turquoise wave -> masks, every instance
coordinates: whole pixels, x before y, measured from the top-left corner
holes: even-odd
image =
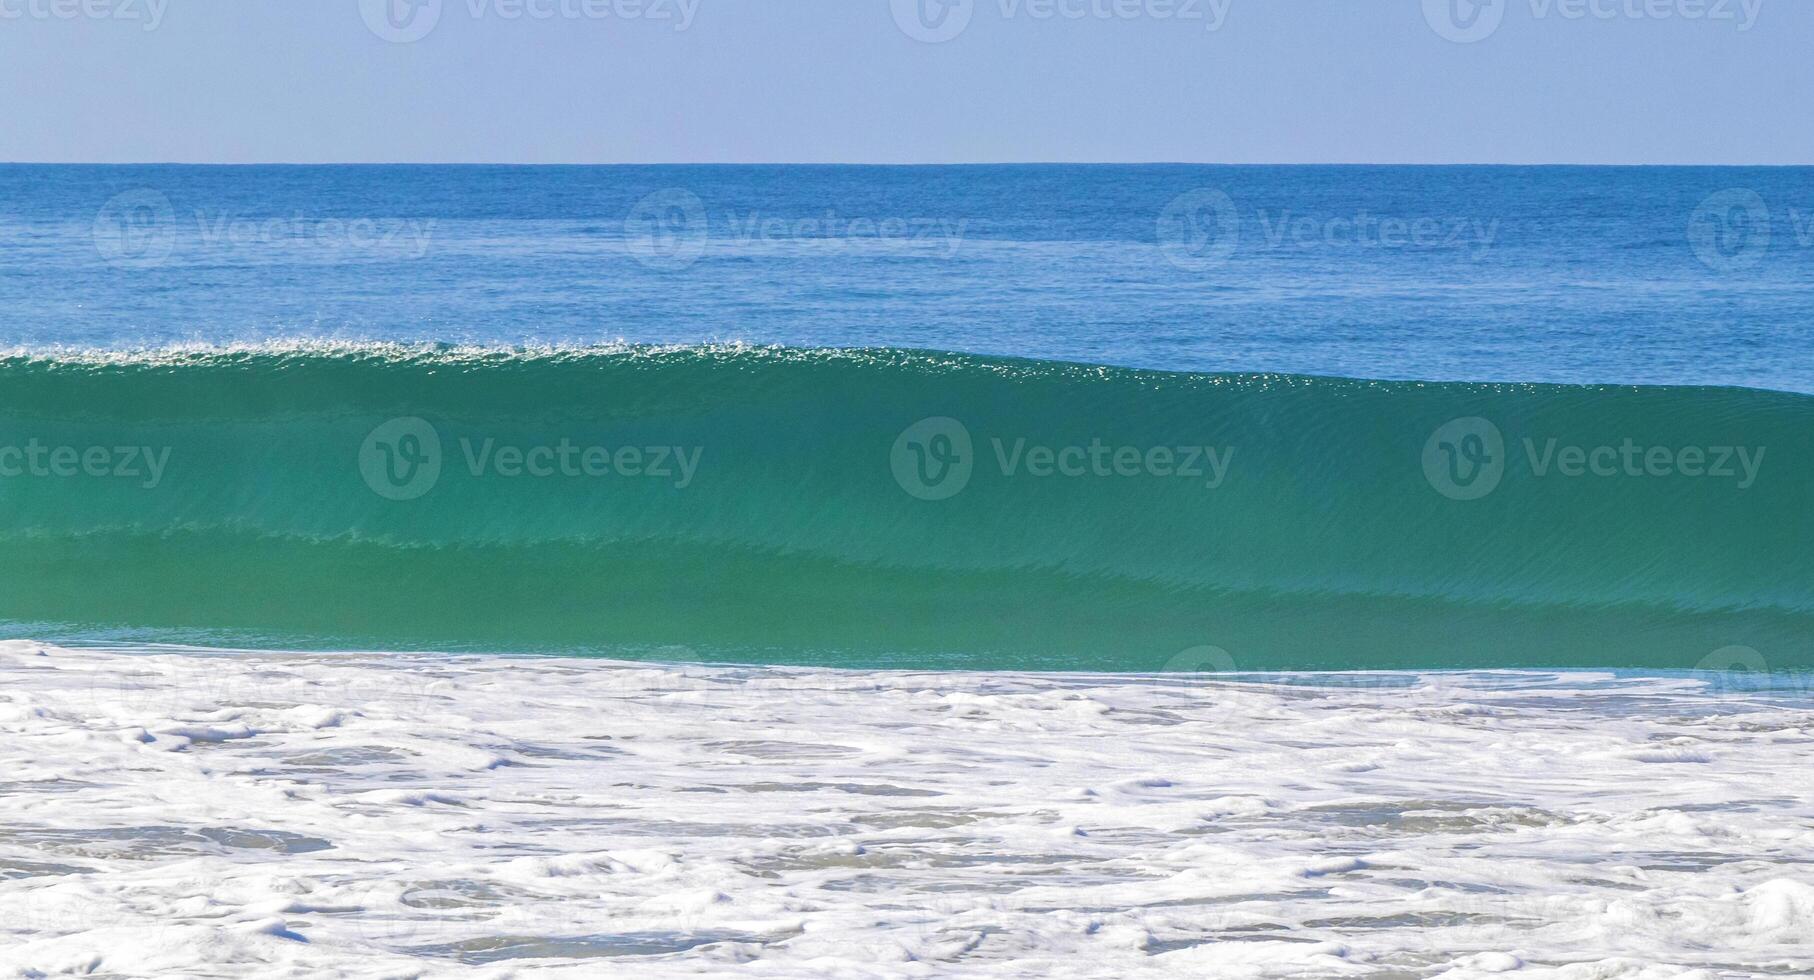
[[[1693,668],[1738,647],[1780,670],[1814,669],[1814,396],[1741,389],[1382,382],[1297,376],[1184,374],[917,351],[723,347],[508,350],[361,345],[0,356],[0,619],[9,635],[343,648],[488,650],[861,666],[1125,670],[1554,667]]]

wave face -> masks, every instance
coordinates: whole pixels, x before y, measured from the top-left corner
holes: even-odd
[[[1196,375],[922,352],[687,347],[533,351],[365,346],[175,350],[133,354],[18,354],[0,359],[0,609],[11,635],[331,647],[475,649],[862,666],[1135,670],[1558,667],[1694,668],[1737,648],[1777,669],[1814,669],[1814,398],[1743,389],[1379,382],[1276,375]]]

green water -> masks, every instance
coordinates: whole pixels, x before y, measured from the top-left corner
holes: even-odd
[[[1254,670],[1517,666],[1692,668],[1726,647],[1754,648],[1776,670],[1814,667],[1814,397],[1739,389],[1374,382],[1290,376],[1193,375],[919,352],[712,348],[519,351],[362,347],[0,358],[0,617],[12,635],[225,641],[276,646],[538,651],[863,666],[1152,670],[1194,665]]]

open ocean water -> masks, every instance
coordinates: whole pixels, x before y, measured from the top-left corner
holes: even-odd
[[[22,975],[508,976],[512,971],[870,975],[1707,978],[1814,973],[1814,696],[1814,171],[1807,168],[1239,167],[1,167],[0,197],[0,907],[0,964]]]

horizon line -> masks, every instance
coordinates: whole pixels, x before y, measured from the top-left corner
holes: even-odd
[[[1124,166],[1295,167],[1407,167],[1602,168],[1814,168],[1814,161],[1803,163],[1687,163],[1523,162],[1461,161],[1445,162],[1340,161],[1227,162],[1207,161],[1150,160],[1055,161],[1037,160],[880,162],[868,161],[615,161],[569,162],[358,160],[334,161],[218,161],[190,160],[96,161],[72,160],[4,160],[0,166],[81,166],[106,167],[188,166],[203,167],[433,167],[898,167],[1105,167]]]

